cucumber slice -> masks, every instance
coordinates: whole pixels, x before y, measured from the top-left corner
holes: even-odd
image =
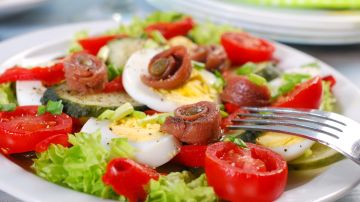
[[[344,156],[338,152],[327,146],[323,145],[319,143],[315,143],[311,148],[312,154],[309,156],[302,156],[292,161],[288,162],[288,166],[289,170],[304,170],[315,169],[327,166],[340,160],[344,159]]]
[[[50,100],[56,101],[61,100],[64,106],[64,112],[69,115],[75,117],[96,117],[106,110],[109,109],[113,110],[125,103],[129,103],[133,105],[135,109],[141,110],[147,107],[135,101],[128,95],[124,92],[105,93],[101,93],[81,95],[72,92],[68,90],[66,84],[63,83],[57,86],[54,86],[46,90],[41,100],[43,104],[47,103]]]

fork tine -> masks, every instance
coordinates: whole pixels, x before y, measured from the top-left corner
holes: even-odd
[[[332,136],[320,133],[316,131],[304,128],[295,127],[291,126],[285,126],[265,125],[232,125],[227,127],[230,130],[241,130],[262,131],[271,131],[283,133],[287,133],[316,141],[329,145],[330,144],[334,145],[334,143],[337,139]]]
[[[249,113],[239,113],[238,116],[241,117],[251,117],[269,119],[284,120],[288,120],[301,121],[310,123],[317,124],[331,128],[340,132],[343,132],[342,128],[345,126],[338,124],[337,123],[338,127],[328,124],[329,120],[320,119],[316,119],[312,118],[313,119],[302,117],[297,117],[293,115],[287,115],[273,114],[269,114]],[[237,122],[238,119],[235,119],[234,122]],[[332,121],[331,124],[334,124]]]
[[[336,119],[331,118],[331,116],[337,116],[341,119],[342,117],[333,113],[325,112],[318,110],[297,109],[285,108],[265,107],[263,108],[251,107],[245,107],[241,108],[252,112],[263,112],[280,113],[284,113],[296,115],[306,115],[314,117],[326,119],[340,124],[345,126],[347,125],[343,122]]]
[[[304,124],[303,122],[293,121],[283,121],[275,120],[257,119],[237,119],[231,121],[239,123],[257,124],[266,125],[285,126],[289,126],[298,127],[311,130],[322,133],[326,134],[333,137],[337,139],[339,139],[339,136],[338,136],[336,131],[331,131],[334,129],[329,130],[329,128],[317,125],[318,124],[314,124],[308,123]]]

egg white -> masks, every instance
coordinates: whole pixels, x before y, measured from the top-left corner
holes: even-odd
[[[150,108],[156,110],[160,112],[171,112],[183,104],[167,98],[146,85],[141,81],[141,75],[148,75],[148,66],[152,58],[158,53],[162,51],[161,49],[144,49],[134,53],[129,59],[126,64],[124,68],[123,75],[123,84],[126,91],[133,99],[141,103],[146,105]],[[198,71],[210,86],[216,82],[216,77],[211,73],[205,70]]]
[[[35,81],[16,81],[15,85],[17,101],[19,106],[32,105],[41,105],[41,101],[40,101],[43,95],[46,90],[46,88],[42,83],[41,81],[37,81],[33,80]]]
[[[164,135],[158,139],[146,141],[128,141],[136,150],[134,160],[140,163],[145,164],[151,167],[158,167],[166,163],[172,159],[179,151],[180,143],[174,136],[170,135]],[[81,129],[81,132],[92,133],[100,130],[102,137],[101,143],[107,148],[109,148],[109,142],[114,138],[120,138],[121,135],[114,134],[109,128],[110,121],[104,120],[98,120],[94,118],[90,118]]]
[[[305,140],[294,144],[283,146],[274,147],[270,147],[271,150],[281,155],[286,161],[290,161],[295,159],[299,157],[304,154],[307,150],[311,148],[311,146],[316,142],[306,139]]]

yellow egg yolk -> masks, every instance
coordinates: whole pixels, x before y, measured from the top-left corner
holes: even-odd
[[[304,138],[299,137],[287,134],[274,132],[266,132],[258,137],[256,140],[257,143],[264,146],[272,148],[274,147],[287,146],[301,142],[305,140]]]

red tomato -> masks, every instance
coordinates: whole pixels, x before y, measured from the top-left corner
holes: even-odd
[[[225,103],[224,105],[226,112],[231,113],[235,112],[238,108],[239,110],[239,106],[236,105],[231,103]]]
[[[150,36],[153,31],[157,30],[167,39],[169,39],[173,37],[181,35],[185,35],[193,28],[194,24],[194,23],[191,17],[187,17],[179,21],[173,22],[161,22],[153,24],[150,25],[145,28],[146,33]]]
[[[104,36],[98,36],[82,39],[78,40],[78,42],[82,47],[85,51],[91,54],[96,56],[101,47],[105,46],[108,42],[116,38],[122,38],[126,36],[124,35],[108,35]]]
[[[54,135],[71,133],[72,129],[72,120],[69,116],[65,114],[57,115],[53,115],[49,113],[46,113],[42,115],[37,115],[38,106],[21,106],[16,108],[16,110],[9,112],[0,112],[0,147],[3,152],[7,154],[20,153],[24,152],[33,151],[38,143]]]
[[[29,80],[39,80],[43,82],[47,85],[51,85],[56,84],[63,80],[64,80],[65,76],[64,75],[64,68],[63,63],[58,63],[48,67],[35,67],[30,69],[28,68],[18,67],[16,66],[8,69],[3,73],[0,76],[0,83],[14,82],[20,80],[18,81]]]
[[[179,153],[175,156],[174,160],[175,162],[188,167],[203,167],[204,165],[205,156],[205,152],[207,148],[207,145],[183,145],[181,148]]]
[[[232,125],[233,125],[232,119],[233,120],[240,117],[237,116],[239,115],[237,114],[244,113],[248,113],[248,112],[242,109],[239,108],[237,109],[230,114],[226,117],[222,119],[221,126],[221,128],[225,130],[225,132],[227,131],[226,128],[227,126]]]
[[[335,77],[331,76],[333,75],[327,75],[329,76],[322,77],[322,80],[326,81],[330,83],[330,88],[332,89],[335,84],[336,84],[336,80]]]
[[[280,97],[274,102],[272,106],[276,107],[293,108],[301,108],[314,109],[318,109],[321,103],[322,93],[322,79],[319,77],[315,77],[315,78],[299,84],[290,92]]]
[[[59,144],[65,147],[68,147],[72,145],[68,142],[68,134],[57,134],[59,135],[54,135],[47,138],[43,140],[35,145],[35,151],[39,153],[42,152],[46,151],[51,144]]]
[[[143,201],[146,197],[146,193],[143,187],[152,179],[158,180],[159,174],[154,170],[146,166],[141,165],[130,159],[120,158],[112,159],[107,166],[106,174],[103,177],[103,182],[108,185],[112,186],[112,187],[118,194],[126,197],[130,202],[134,202]]]
[[[159,112],[155,110],[149,109],[150,110],[146,110],[143,112],[147,115],[152,115],[160,113],[161,112]]]
[[[272,59],[273,53],[276,50],[272,44],[265,40],[258,38],[247,33],[239,32],[229,32],[225,33],[221,36],[221,43],[233,65],[239,65],[243,64],[247,62],[259,62],[268,61]]]
[[[105,84],[104,90],[103,91],[108,93],[113,92],[124,92],[125,90],[123,86],[122,80],[122,76],[119,76],[117,77],[111,81]]]
[[[287,173],[288,173],[286,161],[279,155],[268,149],[261,146],[249,143],[247,144],[250,150],[242,148],[231,142],[219,142],[208,146],[205,158],[205,172],[209,185],[213,187],[217,195],[222,199],[231,201],[264,202],[274,201],[277,198],[283,193],[287,182]]]

